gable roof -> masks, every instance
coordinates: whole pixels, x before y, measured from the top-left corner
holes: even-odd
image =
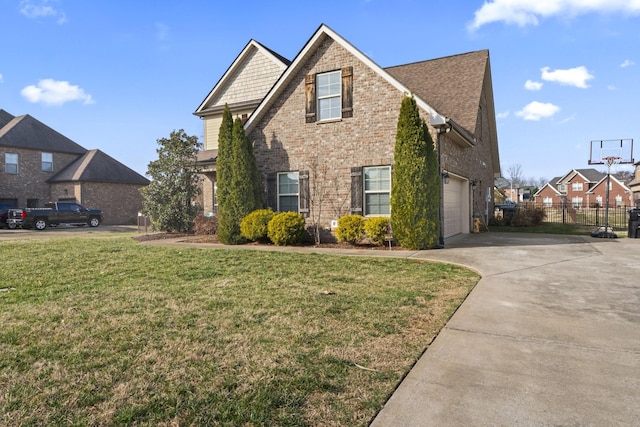
[[[255,87],[256,93],[256,98],[242,100],[241,104],[254,105],[258,105],[268,90],[279,76],[271,77],[274,70],[279,70],[280,75],[289,65],[290,61],[256,41],[251,39],[201,103],[194,113],[194,115],[203,116],[220,112],[224,107],[225,102],[221,100],[228,88],[232,86],[237,79],[242,78],[242,73],[247,70],[249,65],[257,54],[261,54],[268,62],[271,67],[260,66],[260,72],[265,74],[261,76],[252,75],[247,77],[253,82],[258,82],[262,83],[259,87]],[[246,105],[238,105],[240,109]]]
[[[582,176],[586,182],[592,182],[594,183],[599,181],[606,175],[592,168],[587,169],[573,169],[568,173],[560,178],[557,183],[570,181],[572,179],[577,175]]]
[[[586,192],[586,194],[593,194],[597,188],[598,187],[602,184],[604,183],[606,186],[606,181],[607,177],[605,173],[603,178],[598,181],[595,185]],[[617,183],[622,187],[625,192],[631,192],[630,188],[628,188],[626,184],[623,182],[617,179],[614,175],[610,175],[610,178],[612,182],[616,182]]]
[[[54,152],[76,154],[83,154],[88,150],[29,115],[23,115],[14,118],[0,128],[0,146],[37,150],[48,152]],[[11,115],[1,110],[5,113],[0,116],[6,118]],[[1,125],[2,118],[0,118]]]
[[[249,133],[296,75],[300,68],[304,66],[307,60],[311,57],[326,38],[330,38],[378,74],[401,93],[411,93],[411,89],[406,86],[387,72],[347,41],[323,23],[305,45],[268,93],[254,112],[249,118],[245,124],[245,130]],[[416,95],[415,97],[417,105],[429,114],[431,125],[443,125],[448,122],[447,118],[441,114],[434,108],[420,97]]]
[[[2,109],[0,109],[0,129],[7,125],[13,118],[14,120],[14,116]]]
[[[440,113],[448,117],[453,117],[456,122],[472,134],[475,132],[478,115],[478,106],[480,105],[486,69],[489,61],[489,50],[484,50],[472,52],[392,67],[386,68],[384,70],[403,83],[417,96],[423,99],[428,99],[430,104]]]
[[[148,185],[151,181],[114,159],[98,149],[94,149],[86,152],[83,156],[79,158],[48,180],[49,183],[64,182],[98,182],[127,184],[144,185]]]
[[[551,182],[548,182],[534,194],[534,197],[537,197],[544,189],[548,187],[549,188],[558,195],[562,196],[564,194],[560,192],[559,192]]]

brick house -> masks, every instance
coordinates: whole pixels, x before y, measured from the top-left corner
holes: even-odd
[[[202,190],[199,202],[205,212],[217,212],[215,178],[215,160],[217,156],[219,128],[222,122],[222,115],[225,105],[228,105],[234,117],[239,117],[246,120],[264,98],[269,90],[291,62],[254,40],[250,40],[213,88],[194,113],[204,121],[204,148],[198,155],[198,162],[201,168],[202,184]]]
[[[412,94],[437,146],[442,177],[442,211],[443,237],[469,232],[473,211],[488,216],[493,214],[493,181],[500,175],[497,137],[489,57],[489,52],[485,50],[387,68],[382,68],[327,26],[321,25],[290,64],[280,74],[245,123],[245,130],[253,144],[267,204],[276,211],[293,210],[308,216],[318,212],[318,194],[324,193],[320,223],[327,228],[344,214],[355,213],[367,216],[390,214],[391,177],[398,115],[403,97]],[[205,147],[212,145],[205,130]]]
[[[133,224],[142,205],[142,199],[139,189],[149,184],[148,180],[111,157],[99,150],[88,150],[29,115],[15,117],[0,108],[0,156],[4,163],[0,176],[0,204],[16,207],[39,207],[49,201],[74,201],[85,206],[104,210],[104,224]]]
[[[574,169],[563,176],[554,178],[546,184],[534,195],[536,206],[552,206],[566,203],[575,208],[598,206],[606,206],[606,174],[593,169]],[[609,196],[609,206],[629,206],[631,202],[631,190],[621,181],[611,175],[611,180]]]
[[[632,192],[625,183],[617,179],[614,175],[610,175],[609,192],[609,196],[608,205],[612,207],[626,207],[633,206]],[[606,206],[607,200],[606,190],[607,184],[606,174],[602,179],[593,186],[586,194],[589,201],[589,206]]]

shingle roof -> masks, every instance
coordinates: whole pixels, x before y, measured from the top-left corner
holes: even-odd
[[[21,115],[23,116],[13,117],[10,121],[0,128],[0,146],[37,150],[49,152],[55,152],[77,154],[84,154],[87,150],[78,144],[42,123],[36,119],[28,115]],[[0,113],[0,126],[5,118],[11,115],[2,110]]]
[[[86,152],[85,154],[48,180],[49,183],[62,182],[104,182],[125,184],[148,185],[150,181],[146,178],[121,163],[99,150],[95,149]]]
[[[438,112],[452,118],[460,125],[473,134],[476,128],[476,123],[489,55],[489,50],[482,50],[408,64],[383,69],[406,86],[417,96],[428,101]]]
[[[597,182],[601,180],[602,178],[606,176],[607,175],[603,173],[592,168],[588,168],[590,169],[575,169],[575,171],[579,173],[585,177],[589,182]]]
[[[2,109],[0,109],[0,129],[1,129],[6,125],[13,119],[15,118],[14,116]]]

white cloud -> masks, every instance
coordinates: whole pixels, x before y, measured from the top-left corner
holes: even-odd
[[[619,65],[621,66],[619,67],[624,68],[635,65],[636,64],[632,61],[628,59],[627,59],[622,63]]]
[[[525,89],[532,91],[538,91],[542,89],[543,83],[530,80],[527,80],[524,85]]]
[[[510,113],[509,111],[507,111],[499,113],[495,116],[499,119],[503,119],[508,117]]]
[[[595,77],[583,66],[562,70],[558,69],[551,72],[549,67],[545,67],[541,69],[541,78],[546,81],[556,82],[565,85],[574,86],[580,88],[588,88],[587,81],[592,79]]]
[[[515,24],[521,27],[529,25],[538,25],[540,18],[546,18],[554,16],[571,17],[589,13],[614,13],[619,12],[633,14],[640,14],[640,2],[636,0],[529,0],[491,0],[484,2],[482,7],[475,11],[473,21],[467,26],[471,31],[479,29],[483,25],[495,22],[503,22],[507,24]]]
[[[3,76],[4,75],[0,74],[0,83],[4,82],[3,81]]]
[[[521,110],[515,113],[518,117],[525,119],[523,120],[537,121],[543,118],[547,118],[552,116],[557,113],[561,108],[551,103],[542,103],[537,101],[533,101],[527,105]]]
[[[62,10],[57,8],[52,5],[56,0],[40,0],[39,2],[32,0],[22,0],[20,4],[21,8],[20,9],[21,13],[27,17],[32,19],[44,17],[50,17],[57,18],[57,23],[62,24],[67,22],[66,13]]]
[[[32,103],[42,103],[48,105],[62,105],[67,102],[76,101],[80,101],[84,104],[93,104],[94,101],[91,95],[85,93],[83,89],[78,86],[72,85],[65,81],[58,81],[51,79],[44,79],[39,81],[37,85],[31,85],[24,88],[21,91],[22,96]]]

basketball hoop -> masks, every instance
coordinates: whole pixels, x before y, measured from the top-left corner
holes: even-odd
[[[603,163],[608,167],[606,168],[611,168],[611,166],[615,164],[619,164],[621,160],[621,157],[613,156],[609,156],[602,158]]]

